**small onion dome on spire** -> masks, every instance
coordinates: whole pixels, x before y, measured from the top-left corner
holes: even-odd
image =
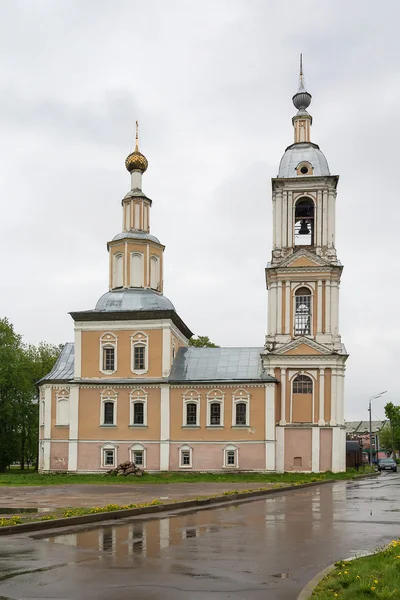
[[[293,96],[292,100],[295,107],[299,110],[304,110],[310,105],[312,97],[306,90],[304,84],[303,75],[302,54],[300,54],[300,79],[298,92]]]
[[[139,171],[143,173],[147,170],[148,166],[148,161],[146,157],[139,151],[138,128],[138,121],[136,121],[136,137],[135,150],[129,154],[125,161],[125,165],[127,169],[130,173],[133,171]]]

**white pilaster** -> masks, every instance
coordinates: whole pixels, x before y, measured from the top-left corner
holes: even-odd
[[[171,333],[169,325],[163,325],[162,346],[162,369],[163,377],[167,377],[169,375],[171,367]]]
[[[323,210],[322,221],[322,246],[327,246],[328,238],[328,193],[325,189],[322,193],[323,201],[323,205],[322,212]]]
[[[160,393],[161,395],[160,401],[161,405],[160,416],[161,421],[160,424],[160,471],[169,471],[169,462],[170,444],[169,440],[170,432],[170,389],[168,384],[162,384]]]
[[[276,330],[278,334],[282,334],[282,303],[283,305],[282,298],[282,281],[278,281],[277,284],[277,326]]]
[[[43,443],[43,469],[47,472],[50,468],[51,432],[51,425],[52,403],[52,386],[46,386],[44,392],[44,425],[43,432],[44,436]]]
[[[337,391],[336,414],[336,420],[337,424],[344,424],[344,370],[337,370]]]
[[[272,285],[271,285],[268,290],[267,294],[268,312],[267,332],[269,336],[270,335],[272,331]]]
[[[70,391],[69,407],[70,413],[69,438],[68,455],[68,471],[77,471],[78,467],[78,434],[79,412],[79,386],[71,386]]]
[[[336,417],[337,395],[337,369],[333,368],[331,371],[331,416],[330,425],[336,425]]]
[[[287,224],[288,218],[287,220],[288,206],[288,195],[287,191],[283,191],[282,212],[282,247],[287,247]]]
[[[334,248],[335,246],[335,223],[336,201],[336,196],[335,191],[329,191],[329,206],[330,210],[329,213],[330,237],[330,241],[329,245]]]
[[[316,241],[317,247],[321,247],[322,243],[322,194],[321,190],[318,190],[317,195],[317,210],[316,233]]]
[[[132,171],[131,174],[131,189],[142,189],[142,173],[139,171]]]
[[[276,193],[276,246],[278,249],[282,248],[282,191],[278,190]]]
[[[320,429],[317,427],[313,427],[312,430],[312,472],[317,473],[320,471]]]
[[[322,292],[322,280],[318,280],[317,285],[317,333],[322,333],[322,315],[323,311]]]
[[[293,195],[292,191],[289,191],[288,194],[288,201],[287,199],[288,205],[287,211],[288,225],[287,233],[288,237],[288,247],[293,247]]]
[[[275,463],[275,427],[276,423],[275,412],[275,388],[276,384],[271,383],[267,383],[265,391],[265,416],[266,420],[265,424],[266,440],[266,470],[271,471],[275,471],[276,464]]]
[[[273,192],[272,197],[272,209],[273,215],[272,219],[273,227],[273,249],[276,249],[276,194],[277,193]]]
[[[285,448],[285,427],[276,427],[276,470],[279,474],[284,472]]]
[[[332,331],[333,335],[338,335],[338,285],[336,281],[331,281],[331,317]]]
[[[333,427],[332,432],[332,472],[341,472],[343,450],[341,446],[343,438],[341,434],[341,429],[338,427]]]
[[[324,415],[325,403],[324,398],[325,382],[324,373],[325,369],[324,368],[320,368],[319,373],[320,376],[319,381],[319,418],[318,425],[320,426],[324,426],[325,424]]]
[[[286,334],[290,334],[290,282],[286,280],[285,295],[286,293],[285,310],[285,332]]]
[[[281,371],[281,378],[280,382],[281,386],[281,417],[279,423],[281,425],[286,425],[286,368],[282,368]]]
[[[80,329],[78,331],[75,327],[74,336],[74,378],[81,378],[81,357],[82,333]]]
[[[275,335],[277,332],[277,283],[272,281],[271,286],[271,292],[270,290],[271,298],[271,329],[270,331],[271,335]]]
[[[331,333],[331,288],[330,281],[326,279],[325,286],[325,333]]]

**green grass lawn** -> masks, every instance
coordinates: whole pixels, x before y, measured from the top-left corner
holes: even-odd
[[[215,482],[224,482],[228,483],[243,482],[272,483],[302,483],[328,480],[348,479],[365,472],[370,472],[368,467],[358,470],[351,469],[344,473],[291,473],[277,474],[255,473],[186,473],[175,472],[155,473],[147,473],[142,478],[117,476],[118,477],[108,476],[101,474],[71,474],[65,473],[41,474],[31,471],[19,471],[15,469],[0,474],[0,486],[15,486],[22,485],[26,486],[49,485],[82,484],[130,484],[134,485],[180,483]]]
[[[400,596],[400,540],[394,541],[384,550],[370,556],[359,558],[349,562],[336,563],[335,569],[322,580],[312,594],[309,600],[359,600],[369,598],[373,600],[398,600]]]

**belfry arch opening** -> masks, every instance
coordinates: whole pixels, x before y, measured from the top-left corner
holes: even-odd
[[[294,232],[295,246],[313,246],[315,237],[314,233],[315,225],[314,213],[315,213],[313,201],[309,198],[303,197],[298,200],[295,206]]]

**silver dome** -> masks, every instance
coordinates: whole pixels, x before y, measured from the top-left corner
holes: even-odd
[[[164,296],[150,289],[144,289],[133,289],[110,291],[104,294],[98,301],[95,308],[95,311],[111,312],[145,311],[175,310],[174,306],[170,300]]]
[[[122,232],[118,234],[114,237],[112,241],[116,241],[128,238],[133,239],[146,240],[154,242],[158,244],[162,243],[154,236],[145,232],[141,231],[125,231],[127,232]]]
[[[300,163],[305,161],[310,163],[313,168],[313,176],[319,176],[330,175],[329,167],[326,158],[317,145],[310,142],[304,142],[291,145],[286,150],[281,160],[279,168],[278,177],[281,178],[297,177],[296,169]]]

